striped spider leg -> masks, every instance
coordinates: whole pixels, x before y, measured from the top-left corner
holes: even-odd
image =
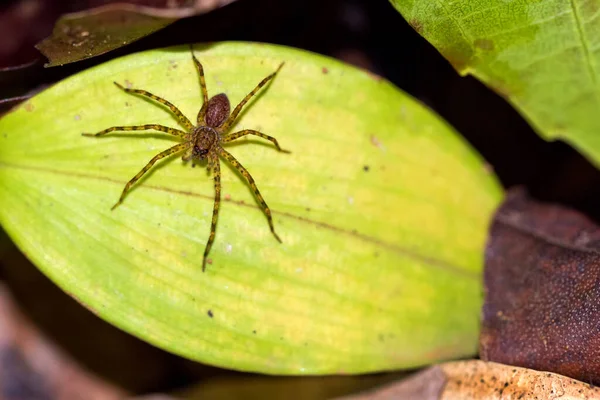
[[[198,72],[203,103],[198,113],[196,126],[175,106],[164,99],[144,90],[126,88],[115,82],[116,86],[127,93],[147,97],[154,100],[167,108],[174,114],[185,131],[157,124],[149,124],[130,126],[114,126],[103,130],[95,134],[83,133],[84,136],[100,137],[115,131],[142,131],[153,130],[166,133],[178,137],[182,142],[165,150],[154,157],[126,184],[119,199],[110,210],[113,210],[120,205],[131,188],[158,161],[175,153],[183,153],[182,157],[184,161],[195,160],[206,160],[208,172],[213,174],[215,194],[210,232],[203,256],[202,270],[205,270],[208,255],[214,241],[221,197],[221,180],[220,159],[222,158],[232,165],[246,179],[267,219],[271,232],[277,240],[281,241],[274,228],[271,211],[261,194],[253,178],[246,168],[230,153],[225,150],[222,145],[247,135],[253,135],[263,138],[272,142],[279,152],[289,152],[281,149],[276,139],[261,132],[247,129],[232,133],[228,132],[245,105],[258,91],[276,76],[283,64],[278,67],[276,71],[266,77],[231,111],[229,99],[226,94],[221,93],[209,98],[206,85],[203,67],[199,60],[194,55],[192,49],[192,59]]]

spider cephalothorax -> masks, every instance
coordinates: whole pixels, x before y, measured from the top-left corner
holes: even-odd
[[[193,145],[189,151],[182,157],[185,162],[193,158],[202,161],[206,158],[208,153],[212,150],[214,146],[218,146],[221,141],[221,135],[216,129],[209,126],[198,126],[190,133],[191,141],[193,141]]]
[[[109,128],[95,134],[82,134],[86,136],[101,136],[114,131],[139,131],[152,129],[180,137],[182,142],[158,154],[136,175],[126,184],[118,201],[112,208],[113,209],[123,202],[125,196],[132,186],[159,160],[173,154],[183,152],[182,160],[188,161],[192,159],[207,160],[207,170],[212,170],[214,178],[215,198],[209,238],[204,252],[202,268],[204,272],[208,254],[214,240],[220,202],[220,157],[224,158],[246,178],[267,218],[271,232],[279,242],[282,242],[275,232],[270,209],[265,202],[249,172],[230,153],[223,149],[222,144],[232,141],[246,135],[254,135],[271,141],[279,151],[283,151],[275,138],[254,130],[244,130],[232,133],[227,133],[246,103],[268,82],[276,75],[283,65],[283,62],[276,71],[265,78],[231,111],[228,97],[223,93],[218,94],[209,99],[206,87],[203,67],[192,52],[192,58],[198,71],[202,95],[204,101],[197,117],[197,124],[193,125],[190,121],[179,109],[169,102],[144,90],[125,88],[115,82],[118,87],[126,92],[149,97],[169,108],[179,121],[186,131],[155,124],[132,126],[117,126]]]

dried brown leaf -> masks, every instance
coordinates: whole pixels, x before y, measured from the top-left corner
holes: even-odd
[[[587,382],[600,383],[600,230],[596,224],[579,213],[557,205],[542,204],[531,200],[521,189],[511,193],[495,217],[486,251],[485,280],[486,295],[483,310],[483,325],[480,340],[480,354],[482,359],[535,369],[555,372]]]
[[[49,60],[47,67],[65,64],[93,57],[107,52],[128,44],[165,27],[178,19],[205,13],[230,3],[235,0],[189,0],[185,1],[165,0],[160,1],[144,0],[126,2],[115,2],[91,9],[64,15],[58,20],[50,37],[35,45]]]
[[[431,367],[407,379],[384,386],[376,390],[357,395],[340,398],[337,400],[394,400],[398,399],[409,400],[463,400],[468,399],[487,400],[510,399],[538,399],[583,400],[600,399],[600,389],[587,384],[561,375],[477,360],[446,363]],[[437,396],[431,395],[437,391]]]

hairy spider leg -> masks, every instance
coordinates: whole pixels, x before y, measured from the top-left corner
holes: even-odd
[[[199,125],[204,124],[204,118],[208,101],[209,100],[206,85],[203,67],[199,60],[195,56],[192,48],[192,57],[198,71],[201,88],[203,99],[203,103],[201,108],[198,113],[197,118],[197,124]]]
[[[211,158],[211,163],[213,167],[213,173],[215,194],[213,210],[210,233],[205,249],[203,257],[202,271],[204,272],[206,265],[207,257],[214,241],[216,227],[220,205],[221,193],[221,185],[220,181],[221,177],[220,167],[220,163],[217,155],[213,153],[214,154]]]
[[[221,132],[226,132],[231,126],[246,103],[264,86],[278,73],[284,64],[283,61],[279,66],[276,71],[269,75],[260,82],[235,108],[231,114],[228,118],[222,125],[220,129]]]
[[[186,150],[191,146],[189,142],[181,143],[174,146],[158,154],[149,161],[146,166],[127,183],[124,188],[118,202],[110,209],[113,210],[122,203],[128,191],[130,190],[131,186],[135,184],[157,161],[170,155],[181,151]]]
[[[230,142],[239,138],[246,135],[254,135],[266,139],[270,141],[274,144],[278,151],[284,152],[288,152],[290,151],[280,149],[278,142],[275,138],[258,131],[254,130],[244,130],[228,134],[222,138],[222,143]]]
[[[132,89],[126,88],[116,82],[113,82],[116,86],[128,93],[132,93],[148,97],[164,105],[170,109],[172,113],[176,116],[180,123],[188,130],[192,130],[194,127],[187,117],[181,112],[178,108],[168,101],[153,94],[147,91],[138,89]]]
[[[218,148],[219,155],[223,157],[245,177],[253,191],[263,211],[267,217],[271,232],[280,243],[282,242],[278,235],[275,232],[271,213],[270,209],[263,198],[254,180],[250,174],[239,162],[235,157],[228,152],[222,148]]]
[[[186,138],[186,133],[180,130],[160,125],[154,124],[145,124],[147,125],[131,126],[117,126],[111,127],[94,134],[88,133],[82,133],[83,136],[88,136],[95,137],[102,136],[108,133],[116,131],[135,131],[154,130],[164,132],[176,136],[183,138]]]

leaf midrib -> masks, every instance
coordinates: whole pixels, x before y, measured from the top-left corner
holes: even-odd
[[[585,59],[586,65],[590,74],[590,78],[594,86],[597,86],[596,72],[592,63],[590,53],[588,42],[585,35],[581,18],[579,11],[575,3],[575,0],[570,0],[570,4],[572,9],[573,16],[574,16],[578,32],[579,38],[583,51]]]
[[[472,271],[465,270],[450,263],[420,254],[413,250],[389,243],[368,235],[362,234],[355,230],[348,230],[323,222],[312,220],[306,217],[286,212],[277,211],[272,209],[273,214],[292,219],[297,221],[356,238],[375,245],[392,251],[397,254],[419,261],[429,266],[471,279],[479,280],[480,274]],[[0,160],[0,167],[44,172],[53,174],[114,183],[122,186],[124,182],[111,178],[91,175],[83,173],[66,171],[7,163]],[[155,185],[144,183],[145,188],[156,190],[168,193],[206,199],[213,201],[212,197],[189,191],[177,190]],[[258,207],[241,201],[223,199],[224,202],[229,202],[241,207],[254,208]]]

